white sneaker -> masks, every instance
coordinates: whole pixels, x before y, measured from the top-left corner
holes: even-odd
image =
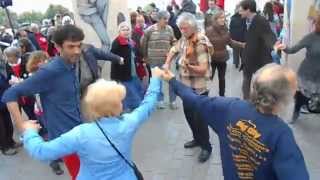
[[[170,105],[170,109],[173,110],[177,110],[178,108],[177,104],[175,103],[177,102],[171,102]]]
[[[159,109],[165,109],[165,106],[164,101],[159,101],[157,107]]]

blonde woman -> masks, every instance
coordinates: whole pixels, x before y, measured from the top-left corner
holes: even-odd
[[[26,121],[18,127],[22,127],[23,135],[23,139],[25,147],[33,158],[40,160],[53,160],[76,152],[80,159],[81,164],[77,179],[82,180],[94,179],[97,180],[103,179],[122,180],[132,180],[136,177],[132,168],[126,161],[132,163],[131,153],[133,138],[138,129],[148,118],[155,107],[160,90],[160,78],[162,71],[158,68],[153,68],[153,75],[148,90],[144,99],[140,106],[131,113],[120,115],[123,110],[122,101],[126,95],[126,90],[124,86],[113,81],[100,80],[90,85],[83,99],[83,107],[84,113],[90,120],[90,122],[79,125],[68,132],[51,141],[44,142],[37,132],[40,128],[39,125],[31,121]],[[121,152],[125,159],[120,156],[114,148],[112,144]],[[107,139],[106,135],[110,139],[110,143]]]

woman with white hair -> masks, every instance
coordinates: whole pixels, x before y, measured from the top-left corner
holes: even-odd
[[[32,157],[41,160],[53,160],[75,152],[79,156],[81,164],[77,179],[80,180],[103,180],[107,179],[118,180],[132,180],[136,179],[131,154],[133,138],[139,128],[148,118],[155,107],[160,90],[160,81],[159,77],[163,74],[159,68],[153,68],[153,75],[148,90],[144,99],[140,106],[131,113],[121,115],[123,108],[122,101],[126,95],[126,88],[122,85],[114,81],[99,80],[88,87],[87,92],[82,102],[84,113],[90,121],[74,128],[68,132],[53,140],[46,142],[38,135],[39,125],[31,121],[26,121],[17,127],[22,127],[24,146]]]
[[[130,111],[138,106],[142,99],[143,93],[142,85],[137,76],[135,62],[136,64],[136,50],[134,41],[130,38],[131,32],[131,26],[128,22],[123,22],[118,25],[119,34],[112,43],[111,52],[124,58],[124,64],[112,63],[111,66],[111,79],[122,83],[126,88],[127,94],[124,100],[124,107],[125,111],[129,112]]]

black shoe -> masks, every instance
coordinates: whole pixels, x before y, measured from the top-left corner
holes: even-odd
[[[62,175],[64,172],[61,168],[59,163],[55,161],[54,161],[50,163],[50,167],[51,167],[53,172],[57,175]]]
[[[204,163],[205,162],[210,158],[211,152],[210,152],[207,150],[202,149],[198,158],[198,160],[200,163]]]
[[[298,117],[299,119],[299,115],[300,113],[295,111],[294,113],[293,111],[293,114],[291,122],[288,123],[293,124],[297,121]]]
[[[190,141],[189,141],[184,144],[184,148],[193,148],[199,146],[199,144],[194,140]]]
[[[12,156],[17,154],[18,153],[17,149],[13,148],[9,148],[7,149],[2,151],[2,154],[6,156]]]

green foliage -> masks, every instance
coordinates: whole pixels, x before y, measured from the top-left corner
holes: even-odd
[[[35,11],[26,11],[19,15],[16,13],[10,11],[10,16],[13,23],[14,27],[18,28],[18,24],[25,23],[37,23],[41,24],[41,21],[46,18],[51,19],[57,14],[61,14],[62,15],[67,14],[71,15],[72,13],[66,8],[61,5],[53,5],[51,3],[45,13],[43,13]],[[0,8],[0,25],[4,25],[8,27],[9,27],[9,23],[4,9],[2,8]]]
[[[3,8],[0,8],[0,25],[5,25],[3,26],[9,27],[9,24],[6,12],[5,11]],[[18,15],[15,13],[10,11],[10,13],[9,11],[12,22],[15,28],[16,26],[17,28],[17,23]]]
[[[0,8],[0,25],[3,25],[6,20],[6,15],[4,9]]]
[[[41,23],[42,19],[44,19],[44,15],[40,12],[32,11],[30,12],[24,12],[18,16],[18,23]]]
[[[71,14],[71,12],[66,8],[61,5],[54,5],[50,4],[44,15],[44,17],[50,19],[55,18],[53,17],[57,14],[63,14],[61,15],[67,14]]]

